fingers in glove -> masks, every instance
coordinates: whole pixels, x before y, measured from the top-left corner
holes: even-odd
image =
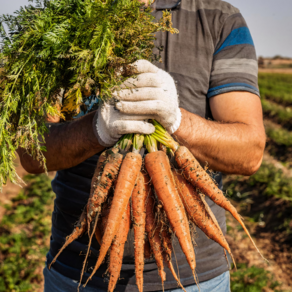
[[[126,88],[130,89],[133,88],[152,87],[160,87],[162,82],[162,81],[157,74],[153,73],[143,73],[134,78],[130,78],[125,81],[120,87],[122,88]]]
[[[118,120],[120,121],[116,121],[113,125],[114,128],[115,126],[115,131],[120,135],[128,134],[128,133],[147,134],[151,134],[155,132],[155,127],[151,124],[144,121],[132,121]]]
[[[119,115],[115,116],[117,117],[117,120],[134,121],[143,121],[151,119],[154,119],[155,117],[154,115],[132,114],[124,114],[120,112],[119,111]]]
[[[160,88],[155,88],[143,87],[145,88],[125,89],[121,90],[114,93],[113,96],[114,97],[119,100],[126,101],[135,101],[154,100],[159,100],[163,99],[166,100],[166,95],[164,90]]]
[[[168,104],[161,100],[156,100],[154,101],[149,101],[129,102],[119,102],[116,104],[116,108],[122,113],[126,114],[147,115],[158,115],[164,112],[171,114],[171,112],[174,108],[170,103]]]
[[[146,60],[138,60],[132,64],[136,69],[137,70],[137,74],[144,73],[157,73],[159,69],[159,68],[154,65],[148,61]]]

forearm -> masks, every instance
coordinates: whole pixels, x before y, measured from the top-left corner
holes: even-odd
[[[104,149],[104,147],[99,144],[94,134],[92,127],[92,121],[95,113],[93,112],[77,120],[68,123],[48,124],[49,133],[45,135],[45,144],[47,151],[43,153],[46,159],[46,166],[49,171],[53,171],[65,169],[75,166]],[[39,162],[35,160],[23,149],[18,149],[18,153],[20,157],[21,163],[26,170],[31,173],[40,173],[44,172],[44,169]]]
[[[257,171],[261,163],[265,144],[265,138],[263,131],[252,125],[239,122],[225,123],[207,120],[202,118],[181,108],[182,116],[182,120],[180,128],[176,131],[174,135],[178,140],[180,144],[187,146],[194,155],[203,165],[207,165],[212,170],[235,174],[250,175]]]

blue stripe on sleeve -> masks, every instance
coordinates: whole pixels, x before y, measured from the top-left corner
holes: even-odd
[[[231,32],[219,49],[213,54],[215,55],[217,54],[225,48],[230,46],[237,45],[248,44],[254,46],[254,43],[252,37],[248,28],[246,27],[241,27],[231,31]]]
[[[217,95],[232,91],[248,91],[253,93],[259,96],[259,90],[255,87],[246,83],[228,83],[230,84],[226,84],[212,88],[210,88],[207,94],[208,99],[209,98],[214,96]]]

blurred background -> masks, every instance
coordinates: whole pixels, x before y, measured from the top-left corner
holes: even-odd
[[[267,137],[267,144],[263,162],[259,171],[251,177],[231,176],[225,176],[225,192],[235,205],[244,218],[258,246],[270,263],[264,263],[251,245],[241,227],[232,217],[227,214],[227,237],[238,265],[238,271],[231,272],[232,291],[241,292],[253,292],[270,291],[281,292],[292,291],[292,155],[292,19],[291,15],[292,1],[282,0],[275,1],[271,0],[230,0],[228,2],[240,9],[251,31],[257,51],[259,66],[259,84],[264,115],[264,120]],[[28,175],[22,168],[17,159],[16,164],[18,174],[25,179],[27,185],[22,189],[17,186],[8,183],[0,197],[0,292],[13,291],[43,291],[43,281],[42,272],[49,243],[51,213],[53,209],[54,194],[51,189],[50,182],[54,175]],[[20,7],[29,3],[27,0],[0,0],[0,14],[12,13]]]

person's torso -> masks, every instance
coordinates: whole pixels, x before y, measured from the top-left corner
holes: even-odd
[[[172,9],[173,26],[179,30],[179,34],[173,34],[161,32],[156,34],[156,45],[155,54],[160,54],[162,62],[154,64],[170,73],[176,82],[180,101],[180,107],[207,119],[212,119],[207,98],[214,51],[218,40],[220,30],[226,18],[231,14],[238,11],[229,4],[218,0],[183,0],[179,2],[172,0],[159,0],[153,5],[156,9],[153,13],[158,20],[161,16],[163,9]],[[56,194],[55,206],[53,217],[52,238],[49,259],[56,254],[63,244],[65,239],[72,231],[89,197],[91,179],[93,175],[98,157],[97,154],[79,165],[70,169],[59,171],[52,183],[53,189]],[[195,249],[197,266],[196,271],[200,282],[214,278],[228,270],[223,248],[213,241],[207,238],[204,233],[197,228],[195,239],[196,244]],[[59,271],[69,277],[79,279],[79,274],[87,247],[89,235],[85,234],[67,247],[57,260],[56,266]],[[125,248],[122,270],[116,291],[137,291],[135,275],[133,237],[133,231],[131,231]],[[195,283],[192,273],[177,240],[173,240],[174,254],[174,265],[179,268],[180,279],[183,285],[187,286]],[[154,260],[146,260],[144,274],[144,291],[155,291],[162,290],[161,284],[156,265]],[[207,202],[210,206],[224,233],[226,229],[225,220],[225,211],[207,198]],[[108,265],[104,264],[97,272],[90,285],[98,285],[107,289],[107,278],[103,277]],[[87,268],[89,274],[97,258],[99,246],[94,238],[92,246],[92,251]],[[176,288],[177,284],[166,267],[167,279],[164,289]],[[218,184],[222,189],[222,179],[221,174],[217,174],[215,178]]]

